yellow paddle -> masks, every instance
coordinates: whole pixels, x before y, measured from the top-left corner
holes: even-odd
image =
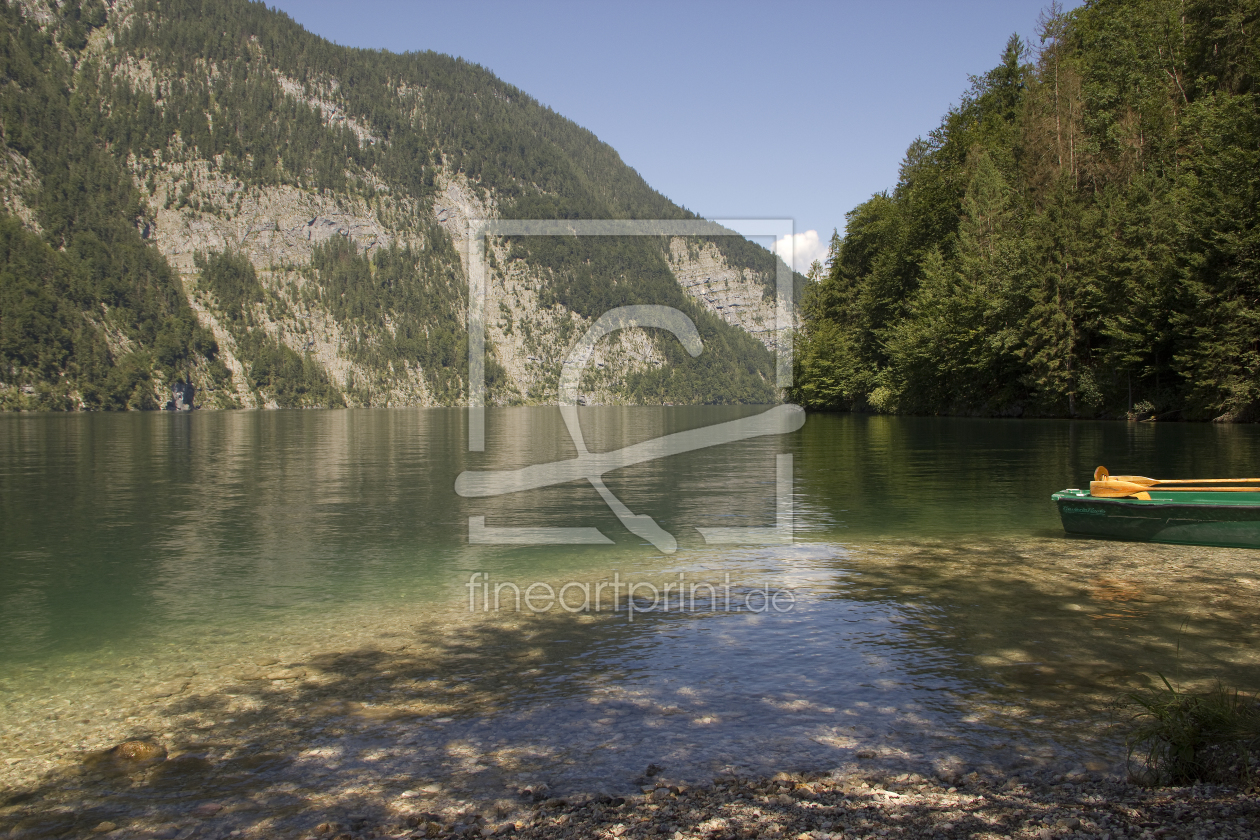
[[[1184,484],[1241,484],[1245,483],[1260,484],[1260,479],[1252,478],[1228,479],[1200,479],[1166,480],[1151,479],[1139,476],[1113,476],[1108,480],[1117,481],[1124,481],[1145,486]]]
[[[1166,480],[1152,479],[1140,476],[1111,476],[1105,467],[1100,466],[1095,470],[1094,479],[1090,485],[1090,496],[1109,498],[1120,498],[1134,495],[1148,490],[1192,492],[1260,492],[1260,486],[1253,487],[1223,486],[1181,486],[1186,485],[1260,484],[1260,479],[1200,479]]]

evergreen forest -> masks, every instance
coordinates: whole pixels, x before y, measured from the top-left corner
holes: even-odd
[[[805,296],[793,398],[815,409],[931,414],[1255,421],[1260,417],[1260,6],[1258,0],[1092,0],[1074,11],[1047,8],[1030,43],[1012,35],[993,70],[976,79],[938,126],[908,147],[896,186],[853,209]]]

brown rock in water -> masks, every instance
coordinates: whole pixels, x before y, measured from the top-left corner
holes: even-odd
[[[166,752],[165,747],[148,741],[136,740],[125,742],[116,746],[112,750],[117,757],[130,761],[150,761],[156,758],[165,758]]]
[[[163,762],[167,756],[167,749],[159,743],[142,740],[131,740],[120,744],[108,750],[89,756],[85,763],[96,769],[126,773],[134,773]]]
[[[162,745],[155,742],[140,740],[135,740],[122,743],[111,750],[115,762],[122,762],[137,767],[147,767],[165,760],[167,756],[167,749]]]
[[[161,698],[173,696],[181,693],[189,686],[189,681],[185,679],[179,679],[151,687],[148,691],[149,695],[156,698]]]
[[[306,675],[305,669],[299,668],[280,668],[268,671],[265,675],[266,679],[273,680],[285,680],[300,679]]]

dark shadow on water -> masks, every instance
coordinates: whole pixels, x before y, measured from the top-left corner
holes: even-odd
[[[895,604],[918,614],[890,644],[952,652],[943,658],[947,668],[968,670],[977,684],[991,683],[996,697],[1030,707],[1075,705],[1090,713],[1128,691],[1139,689],[1166,676],[1180,684],[1207,686],[1220,679],[1249,691],[1260,688],[1255,649],[1260,633],[1253,620],[1260,603],[1260,582],[1252,578],[1260,553],[1248,550],[1116,542],[1037,534],[1028,539],[900,542],[864,549],[847,566],[853,570],[830,597]]]

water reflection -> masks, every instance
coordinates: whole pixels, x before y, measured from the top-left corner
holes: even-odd
[[[849,540],[926,536],[1060,534],[1062,528],[1048,495],[1066,487],[1086,486],[1096,466],[1107,465],[1112,473],[1162,477],[1227,477],[1260,475],[1260,430],[1253,426],[1084,422],[835,415],[812,415],[795,440],[798,468],[798,491],[805,514],[798,526]],[[842,535],[831,529],[844,525]]]

